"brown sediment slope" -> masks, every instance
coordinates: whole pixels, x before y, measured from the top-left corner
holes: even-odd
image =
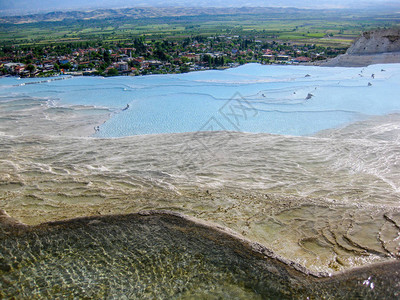
[[[255,243],[228,229],[169,211],[148,211],[135,214],[86,217],[64,221],[45,223],[35,226],[22,225],[2,211],[0,221],[0,297],[31,297],[52,298],[63,297],[116,298],[124,296],[130,298],[169,298],[190,299],[194,297],[249,299],[347,299],[351,298],[374,299],[396,299],[400,293],[400,261],[394,261],[351,270],[333,275],[312,272],[293,262],[284,259],[262,245]]]
[[[373,31],[365,32],[361,35],[347,51],[344,55],[339,56],[322,64],[322,66],[360,67],[375,64],[400,63],[400,28],[392,28],[390,29],[382,29]]]
[[[314,271],[333,272],[389,259],[399,256],[398,239],[400,216],[397,168],[387,170],[387,166],[399,166],[398,145],[399,129],[394,129],[400,121],[400,116],[396,115],[391,117],[354,125],[339,131],[322,133],[317,137],[294,137],[222,132],[205,132],[195,137],[207,142],[208,152],[199,144],[189,161],[182,149],[193,144],[193,133],[138,136],[118,139],[94,139],[45,136],[0,136],[1,147],[0,206],[18,220],[31,225],[36,225],[45,221],[55,221],[90,215],[133,213],[144,210],[167,210],[176,211],[230,228],[251,240],[266,246],[281,256],[296,262]],[[387,130],[381,133],[382,123]],[[370,169],[377,173],[369,175]]]

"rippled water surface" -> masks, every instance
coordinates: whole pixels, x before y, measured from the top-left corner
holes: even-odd
[[[88,218],[42,225],[38,227],[0,230],[0,248],[2,255],[0,259],[0,296],[8,298],[18,294],[18,298],[92,298],[115,299],[305,299],[376,299],[380,298],[395,299],[399,296],[399,282],[400,276],[399,263],[394,263],[365,268],[326,278],[302,273],[278,258],[273,258],[267,249],[238,237],[232,236],[229,232],[175,214],[151,212],[146,214]]]
[[[0,84],[0,207],[28,225],[80,216],[135,212],[152,209],[169,209],[225,226],[289,259],[315,271],[335,272],[357,266],[399,258],[400,208],[400,114],[399,87],[400,65],[376,65],[364,68],[275,67],[255,65],[247,65],[236,69],[163,76],[103,78],[67,78],[42,82],[36,79],[1,78]]]

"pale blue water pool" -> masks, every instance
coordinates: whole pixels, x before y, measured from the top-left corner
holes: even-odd
[[[100,130],[93,135],[100,137],[115,137],[161,133],[172,133],[215,130],[228,130],[258,133],[262,132],[286,135],[310,135],[322,130],[341,126],[376,115],[381,115],[400,111],[400,65],[374,65],[363,68],[326,68],[310,66],[267,66],[256,64],[248,64],[237,68],[220,71],[206,71],[183,74],[104,78],[98,77],[76,77],[63,80],[52,80],[5,78],[0,79],[0,91],[1,101],[5,101],[11,97],[25,96],[49,99],[49,104],[63,106],[80,105],[110,108],[113,112],[109,120],[100,126]],[[31,82],[39,82],[36,84],[26,84]]]

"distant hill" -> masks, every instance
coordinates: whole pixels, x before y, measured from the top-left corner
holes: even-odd
[[[221,8],[236,7],[289,7],[318,9],[337,8],[361,9],[374,7],[375,10],[390,6],[398,6],[398,0],[334,0],[336,1],[328,0],[282,0],[278,1],[274,0],[200,0],[193,1],[177,0],[77,0],[42,0],[38,1],[26,0],[0,0],[0,16],[11,15],[22,15],[47,12],[69,10],[67,11],[77,10],[112,9],[130,7],[182,7],[186,8],[191,7],[217,7]]]
[[[191,7],[181,8],[183,7],[141,7],[139,8],[103,9],[83,11],[62,11],[45,13],[19,16],[8,16],[0,17],[0,24],[21,24],[43,22],[49,22],[69,20],[82,20],[128,18],[138,19],[145,18],[170,17],[191,16],[208,15],[251,14],[267,13],[286,14],[297,12],[300,9],[292,8],[269,8],[265,7],[259,8],[251,7],[235,8],[231,7],[225,8],[213,8]]]
[[[364,32],[353,44],[346,52],[344,55],[341,55],[323,64],[326,66],[336,66],[353,67],[364,66],[372,64],[389,63],[400,63],[400,28],[392,28],[390,29],[379,29],[377,30]]]
[[[395,6],[387,5],[372,9],[363,9],[357,8],[352,10],[337,8],[328,8],[321,5],[315,6],[311,9],[291,7],[280,7],[272,6],[268,7],[260,5],[259,7],[251,6],[236,7],[232,6],[222,7],[212,7],[211,1],[209,1],[210,7],[200,6],[195,6],[191,7],[187,6],[169,6],[165,7],[157,6],[152,7],[146,6],[139,6],[127,8],[75,9],[77,10],[64,10],[18,15],[1,15],[1,6],[0,9],[0,24],[21,24],[45,22],[56,22],[68,20],[76,21],[87,20],[122,19],[126,18],[133,19],[159,18],[166,17],[177,17],[198,16],[211,15],[209,16],[222,15],[230,15],[263,14],[281,19],[288,18],[297,18],[297,13],[306,13],[318,19],[323,15],[327,14],[336,19],[337,15],[350,14],[355,14],[359,16],[369,17],[381,14],[394,13],[400,9],[400,4],[396,4]],[[217,5],[221,3],[217,0],[213,3]],[[307,4],[315,0],[307,0]],[[284,5],[280,1],[278,5]]]

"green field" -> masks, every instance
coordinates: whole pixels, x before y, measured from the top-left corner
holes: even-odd
[[[356,37],[363,31],[380,27],[390,27],[400,25],[400,15],[395,13],[377,14],[370,12],[338,11],[288,10],[286,14],[280,10],[274,13],[218,15],[208,15],[173,17],[160,17],[137,19],[125,17],[109,19],[94,19],[88,20],[76,19],[53,22],[40,22],[24,24],[0,24],[0,45],[16,45],[47,44],[77,41],[101,40],[105,42],[110,42],[130,40],[138,36],[144,36],[148,39],[180,39],[192,36],[236,35],[267,41],[273,40],[296,43],[311,43],[325,46],[340,47],[349,46]]]

